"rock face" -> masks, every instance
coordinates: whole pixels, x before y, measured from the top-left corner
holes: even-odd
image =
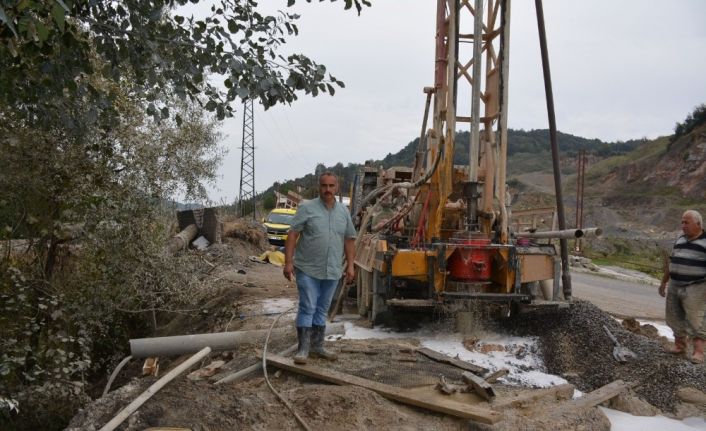
[[[644,238],[664,242],[665,246],[670,245],[679,230],[680,215],[689,207],[706,214],[706,124],[702,124],[689,133],[669,143],[669,136],[645,142],[628,154],[606,158],[594,155],[588,159],[583,206],[584,226],[598,226],[604,229],[604,237],[633,238]],[[512,202],[515,208],[534,208],[554,205],[552,175],[550,170],[520,173],[514,176],[516,199]],[[576,203],[576,156],[566,156],[561,161],[562,166],[566,219],[570,226],[574,224]]]
[[[658,160],[657,164],[648,168],[641,180],[657,184],[661,183],[681,190],[682,196],[697,199],[706,197],[706,126],[701,126],[689,134],[678,139],[669,146],[666,154]]]
[[[632,237],[636,235],[646,238],[672,241],[679,230],[679,220],[683,211],[689,207],[706,214],[706,123],[670,143],[666,137],[647,143],[619,160],[615,160],[611,169],[598,176],[591,176],[591,166],[588,166],[584,215],[586,224],[604,227],[604,234],[619,237]]]

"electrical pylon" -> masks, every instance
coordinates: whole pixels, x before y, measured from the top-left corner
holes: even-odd
[[[241,217],[245,217],[247,210],[246,206],[252,209],[252,218],[256,219],[255,208],[255,186],[254,182],[255,174],[255,160],[254,156],[255,152],[253,99],[248,99],[243,102],[243,128],[241,152],[241,168],[239,198],[240,211]],[[249,200],[250,204],[246,204]]]

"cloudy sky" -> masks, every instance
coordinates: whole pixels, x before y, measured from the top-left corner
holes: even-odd
[[[395,153],[419,135],[424,103],[423,87],[433,85],[435,0],[373,0],[373,7],[364,9],[360,17],[353,11],[344,11],[341,2],[309,3],[299,0],[292,10],[300,14],[299,36],[290,40],[284,52],[300,52],[325,65],[331,73],[347,85],[333,96],[302,97],[290,106],[278,107],[265,111],[255,107],[255,172],[257,192],[266,189],[275,181],[286,181],[312,172],[317,164],[358,163]],[[558,130],[580,136],[611,141],[666,135],[697,105],[706,101],[706,2],[699,0],[675,0],[667,2],[654,0],[543,0]],[[516,0],[512,4],[509,93],[509,128],[535,129],[548,127],[541,70],[534,1]],[[221,177],[209,196],[216,203],[231,203],[239,194],[242,117],[240,108],[235,118],[225,122],[223,145],[229,152],[220,170]],[[285,0],[261,2],[272,11],[286,6]]]

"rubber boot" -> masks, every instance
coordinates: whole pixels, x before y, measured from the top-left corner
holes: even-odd
[[[673,346],[666,347],[665,350],[666,352],[677,355],[682,355],[686,354],[687,346],[686,341],[686,337],[675,336],[675,341]]]
[[[334,353],[325,349],[324,346],[325,330],[325,326],[312,325],[312,342],[311,353],[316,356],[322,358],[329,360],[336,360],[338,356]]]
[[[295,364],[306,364],[308,361],[311,338],[312,332],[312,328],[306,327],[297,327],[298,343],[298,349],[293,359]]]
[[[704,361],[704,347],[706,343],[706,340],[699,338],[693,338],[693,353],[691,358],[691,362],[695,364],[702,364]]]

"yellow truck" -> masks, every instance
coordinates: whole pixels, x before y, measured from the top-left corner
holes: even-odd
[[[265,227],[267,232],[267,238],[270,244],[277,245],[284,245],[291,222],[296,212],[296,209],[286,208],[274,208],[263,221]]]

